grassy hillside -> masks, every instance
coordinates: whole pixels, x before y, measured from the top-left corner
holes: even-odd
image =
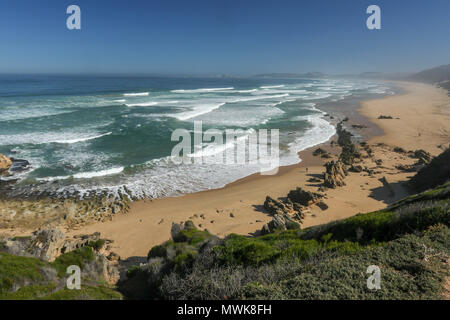
[[[103,280],[101,267],[96,260],[93,247],[84,247],[59,256],[54,262],[50,263],[34,258],[12,255],[1,251],[2,245],[0,241],[0,300],[11,299],[11,300],[24,299],[69,300],[100,299],[120,299],[122,295],[106,284]],[[71,265],[78,265],[82,270],[81,290],[70,290],[66,288],[66,268]]]
[[[193,224],[188,223],[188,228],[182,231],[180,236],[150,250],[148,266],[130,268],[129,280],[122,282],[118,288],[129,298],[187,299],[438,299],[442,297],[444,279],[449,276],[448,256],[450,252],[450,182],[440,187],[405,199],[383,210],[359,215],[343,220],[302,230],[290,230],[257,237],[231,235],[221,240],[204,231],[196,230]],[[370,265],[380,266],[382,283],[380,290],[370,291],[365,284],[369,275],[365,272]]]

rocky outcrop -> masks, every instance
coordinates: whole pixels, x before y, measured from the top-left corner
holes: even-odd
[[[359,173],[361,172],[365,169],[360,165],[353,165],[347,170],[352,172]]]
[[[288,199],[289,199],[294,203],[298,203],[303,206],[308,206],[321,200],[324,196],[323,194],[316,193],[308,191],[306,191],[299,187],[298,186],[295,190],[291,190],[288,194]]]
[[[357,151],[356,147],[353,143],[351,138],[353,135],[348,131],[343,128],[342,122],[337,125],[338,143],[342,149],[339,159],[343,164],[349,165],[353,164],[354,160],[361,157],[360,153]]]
[[[29,168],[30,164],[27,160],[11,158],[12,162],[12,165],[10,169],[11,172],[20,172],[25,170]]]
[[[407,172],[413,172],[417,171],[416,167],[412,165],[402,164],[394,166],[400,171]]]
[[[0,154],[0,175],[7,173],[10,168],[11,168],[12,164],[12,160],[8,157],[2,154]]]
[[[431,162],[432,158],[431,154],[421,149],[419,150],[414,151],[414,153],[412,157],[418,159],[417,163],[415,164],[420,165],[428,164]]]
[[[76,198],[61,198],[45,197],[37,198],[19,197],[15,198],[5,197],[0,185],[0,228],[20,227],[29,229],[50,228],[63,224],[70,227],[76,227],[87,224],[93,221],[104,221],[111,220],[114,215],[127,212],[129,208],[129,202],[128,198],[118,199],[112,196],[102,196],[87,198],[81,200]]]
[[[298,203],[294,203],[289,199],[285,201],[276,200],[267,195],[265,202],[264,203],[264,209],[270,213],[271,215],[280,214],[282,215],[286,213],[287,214],[293,215],[299,212],[301,212],[301,208]]]
[[[325,151],[325,150],[321,148],[317,148],[313,153],[314,156],[319,156],[327,153],[327,151]]]
[[[14,255],[34,257],[49,262],[53,261],[62,254],[67,253],[76,249],[96,243],[96,249],[101,250],[104,245],[112,242],[108,240],[103,240],[99,243],[100,237],[100,233],[96,233],[88,235],[75,236],[71,238],[66,237],[64,233],[58,229],[45,229],[36,231],[29,237],[15,237],[7,239],[3,242],[3,249],[7,252]]]
[[[343,163],[339,160],[337,161],[331,161],[326,163],[325,166],[326,172],[325,170],[324,177],[324,186],[330,188],[335,188],[339,186],[344,186],[345,184],[344,180],[347,173]]]
[[[272,221],[264,225],[261,231],[262,236],[263,235],[276,232],[277,231],[293,230],[300,229],[300,224],[301,222],[296,221],[286,214],[275,214],[273,217]]]
[[[110,249],[111,240],[101,239],[98,232],[91,234],[79,235],[72,237],[67,237],[63,232],[58,229],[45,229],[36,231],[30,237],[15,237],[2,240],[1,250],[13,255],[30,257],[49,262],[55,261],[59,256],[87,246],[92,248],[95,257],[92,268],[85,267],[83,272],[95,272],[99,271],[105,280],[110,284],[114,284],[118,281],[120,276],[118,263],[120,259],[117,254],[113,253]]]
[[[450,149],[446,149],[446,150],[436,157],[432,159],[430,163],[419,170],[418,172],[409,182],[410,187],[416,191],[424,191],[433,188],[446,182],[450,180]]]

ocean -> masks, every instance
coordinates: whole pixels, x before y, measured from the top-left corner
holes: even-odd
[[[335,128],[320,107],[331,103],[380,97],[394,93],[388,84],[376,81],[339,79],[294,79],[201,77],[155,77],[32,75],[1,75],[0,80],[0,153],[31,162],[25,171],[15,172],[1,180],[16,180],[22,192],[85,196],[97,192],[107,192],[117,196],[121,192],[136,198],[173,196],[220,187],[259,171],[259,166],[248,164],[228,164],[210,163],[174,164],[170,157],[172,149],[178,142],[170,140],[174,129],[194,130],[194,121],[202,121],[203,130],[242,129],[243,137],[259,129],[280,129],[280,165],[288,165],[300,162],[297,152],[327,141],[335,132]],[[211,141],[200,146],[214,156],[224,149]]]

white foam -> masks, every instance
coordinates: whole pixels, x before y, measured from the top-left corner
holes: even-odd
[[[140,93],[126,93],[122,95],[126,97],[141,96],[148,96],[149,94],[149,92],[142,92]]]
[[[234,87],[227,87],[223,88],[204,88],[188,90],[186,89],[173,90],[170,92],[175,93],[195,93],[210,92],[225,91],[234,90]]]
[[[53,143],[68,144],[72,144],[87,141],[100,138],[108,135],[112,134],[112,132],[108,132],[103,134],[88,137],[80,138],[65,140],[58,140],[47,142],[48,143]]]
[[[312,126],[302,136],[298,138],[293,142],[289,144],[290,147],[293,152],[298,152],[314,146],[325,142],[329,140],[336,132],[336,128],[327,121],[322,118],[322,114],[314,116],[315,115],[303,116],[302,119],[307,120]]]
[[[285,85],[274,85],[270,86],[262,86],[259,88],[263,89],[266,89],[279,88],[285,87]]]
[[[35,180],[42,181],[47,181],[64,180],[68,179],[72,177],[76,179],[87,179],[106,176],[113,175],[121,173],[124,169],[124,167],[117,167],[119,168],[114,168],[103,170],[91,172],[83,172],[75,174],[71,176],[59,176],[42,178],[38,178]]]
[[[167,114],[166,116],[174,117],[178,119],[183,121],[202,115],[210,112],[217,109],[226,104],[224,101],[223,103],[213,104],[205,104],[192,107],[194,108],[190,111],[189,111],[173,114]]]
[[[139,103],[131,104],[126,104],[127,107],[135,107],[139,106],[143,107],[150,106],[154,106],[158,104],[158,102],[147,102],[143,103]]]
[[[228,102],[230,103],[236,103],[241,102],[252,101],[268,99],[274,99],[281,98],[289,96],[289,93],[284,93],[286,94],[274,95],[263,96],[249,97],[240,98],[230,101]]]

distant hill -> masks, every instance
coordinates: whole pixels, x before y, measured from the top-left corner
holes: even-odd
[[[433,84],[446,82],[450,80],[450,64],[446,65],[444,65],[430,69],[428,69],[412,75],[410,78],[413,80],[420,81],[428,83],[433,83]]]

